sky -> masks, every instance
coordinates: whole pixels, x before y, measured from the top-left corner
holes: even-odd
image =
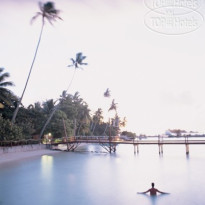
[[[205,24],[204,20],[205,4],[202,0],[167,1],[157,0],[62,0],[55,0],[55,7],[61,11],[60,15],[63,20],[56,21],[53,26],[46,22],[39,50],[29,83],[22,102],[26,106],[38,102],[42,102],[51,99],[57,99],[70,83],[74,70],[66,65],[71,64],[70,58],[74,58],[77,52],[82,52],[87,57],[85,61],[89,64],[82,70],[78,70],[68,92],[72,94],[78,91],[81,97],[87,102],[93,114],[99,107],[103,109],[105,116],[105,121],[108,117],[108,110],[113,98],[117,104],[120,118],[126,117],[127,123],[126,130],[141,134],[161,134],[170,129],[183,129],[189,131],[196,131],[205,133],[205,39]],[[30,20],[39,9],[37,0],[0,0],[0,67],[4,67],[6,72],[10,73],[10,79],[16,85],[10,89],[18,96],[21,96],[30,67],[40,31],[41,19],[37,19],[31,25]],[[111,92],[111,98],[104,98],[103,94],[108,87]],[[176,4],[181,1],[181,5]]]

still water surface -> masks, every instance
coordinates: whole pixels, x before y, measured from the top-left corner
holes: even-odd
[[[194,145],[190,146],[190,154],[188,158],[185,153],[185,146],[179,145],[171,145],[164,146],[164,155],[159,157],[157,145],[140,145],[139,154],[134,155],[134,148],[130,145],[118,145],[116,154],[108,154],[100,147],[96,145],[82,145],[77,152],[64,152],[52,155],[46,155],[13,163],[8,163],[0,166],[0,205],[92,205],[174,205],[201,205],[205,204],[205,145]],[[172,193],[168,195],[160,195],[156,197],[151,197],[148,195],[141,195],[136,193],[147,190],[150,186],[151,182],[155,182],[156,186],[159,190]]]

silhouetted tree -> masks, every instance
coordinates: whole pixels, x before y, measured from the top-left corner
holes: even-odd
[[[52,22],[56,20],[57,19],[62,19],[57,15],[59,14],[59,10],[56,10],[53,2],[41,3],[40,1],[39,5],[40,11],[36,13],[36,14],[31,20],[32,23],[37,17],[41,16],[42,18],[42,24],[40,33],[39,38],[36,49],[34,55],[34,57],[31,64],[28,76],[21,96],[17,104],[17,106],[14,112],[12,119],[12,123],[15,123],[15,120],[19,110],[19,107],[21,103],[30,77],[33,67],[37,55],[38,49],[40,44],[43,31],[45,23],[45,20],[49,20],[47,21],[52,24]]]
[[[103,117],[102,114],[102,110],[103,109],[99,108],[98,109],[95,113],[93,117],[93,123],[94,121],[93,129],[91,131],[92,134],[94,134],[97,123],[98,124],[102,121]]]
[[[13,94],[7,87],[15,85],[10,81],[6,81],[10,76],[11,75],[7,72],[3,73],[4,69],[5,68],[0,68],[0,105],[2,109],[4,106],[4,104],[8,105],[12,105],[11,96],[12,98]]]
[[[110,91],[108,87],[107,89],[104,93],[104,97],[108,97],[108,99],[111,95],[110,94]]]
[[[117,114],[117,102],[116,104],[114,99],[113,99],[110,107],[108,111],[112,111],[113,109]]]
[[[82,54],[81,52],[76,54],[76,59],[71,58],[72,64],[67,67],[74,67],[75,69],[73,76],[66,91],[63,91],[63,92],[60,99],[59,98],[59,102],[53,109],[53,110],[50,115],[43,127],[40,134],[40,136],[41,138],[46,128],[53,116],[56,110],[59,109],[61,103],[65,98],[67,94],[67,92],[71,85],[73,81],[76,69],[81,68],[82,70],[82,68],[78,66],[86,65],[88,64],[83,62],[83,60],[87,57],[82,55],[84,54]]]

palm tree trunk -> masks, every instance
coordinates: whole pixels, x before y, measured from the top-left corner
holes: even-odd
[[[55,112],[58,108],[60,104],[60,101],[59,104],[55,106],[52,112],[49,116],[49,117],[44,125],[44,126],[41,131],[39,138],[41,139],[41,137],[42,137],[44,132],[46,128],[53,116]],[[71,82],[70,82],[68,87],[66,91],[66,94],[71,85],[74,78],[76,69],[75,70],[72,77]]]
[[[90,131],[92,132],[93,126],[94,124],[92,120],[90,127]]]
[[[76,136],[76,119],[74,119],[74,127],[73,134],[75,138]]]
[[[34,55],[34,56],[30,69],[26,82],[26,83],[23,90],[22,94],[17,104],[17,106],[12,117],[12,121],[11,121],[13,125],[15,122],[15,120],[19,110],[19,107],[22,101],[25,91],[27,87],[28,82],[32,71],[35,60],[37,55],[38,49],[40,44],[43,31],[44,25],[44,20],[42,20],[42,25],[40,33],[39,38],[36,49]]]
[[[107,135],[106,132],[108,127],[108,123],[106,123],[106,126],[104,131],[103,134]]]
[[[60,104],[60,103],[54,107],[50,115],[49,116],[49,117],[43,127],[40,134],[39,139],[41,139],[46,128],[53,116],[55,112],[58,108]]]
[[[80,123],[80,126],[78,127],[77,136],[79,136],[79,133],[83,123]]]
[[[67,140],[68,137],[65,124],[64,117],[63,119],[63,122],[64,132]]]
[[[74,70],[74,72],[72,78],[70,82],[66,91],[66,94],[69,89],[72,83],[75,76],[76,71],[76,67]]]
[[[55,107],[49,117],[44,125],[43,129],[41,131],[39,138],[41,139],[42,136],[46,128],[53,116],[55,112],[58,108],[60,104],[60,101],[59,104],[55,106]],[[66,91],[66,94],[69,89],[73,81],[76,71],[76,69],[75,69],[71,80]]]
[[[97,122],[95,122],[94,126],[92,132],[91,130],[92,135],[94,135],[95,127],[96,129]]]
[[[64,131],[66,138],[67,152],[69,150],[68,143],[68,137],[65,124],[64,117],[63,120]]]

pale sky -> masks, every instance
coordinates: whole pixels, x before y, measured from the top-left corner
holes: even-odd
[[[154,0],[113,0],[59,0],[55,2],[56,9],[62,10],[60,14],[63,21],[54,22],[54,26],[46,23],[38,55],[34,67],[23,101],[25,106],[38,101],[42,102],[51,98],[57,99],[68,86],[73,74],[73,68],[66,67],[71,63],[70,58],[75,57],[76,52],[83,52],[87,57],[86,61],[89,65],[82,70],[78,70],[69,92],[73,95],[77,90],[80,95],[88,104],[92,111],[102,108],[106,114],[113,98],[118,104],[119,116],[127,118],[127,130],[142,134],[162,134],[168,129],[184,129],[188,131],[194,131],[205,132],[205,23],[203,19],[205,12],[205,6],[203,1],[192,0],[199,5],[194,11],[182,15],[187,19],[187,15],[198,21],[196,29],[192,32],[174,35],[167,35],[167,28],[163,27],[163,31],[155,32],[147,23],[153,23],[149,12],[153,12],[149,7]],[[17,96],[21,95],[30,67],[40,30],[41,22],[40,17],[31,25],[30,20],[38,10],[38,0],[0,0],[0,67],[4,67],[5,71],[9,72],[15,85],[12,90]],[[111,91],[111,98],[105,99],[102,94],[108,87]],[[162,15],[155,10],[153,15]]]

